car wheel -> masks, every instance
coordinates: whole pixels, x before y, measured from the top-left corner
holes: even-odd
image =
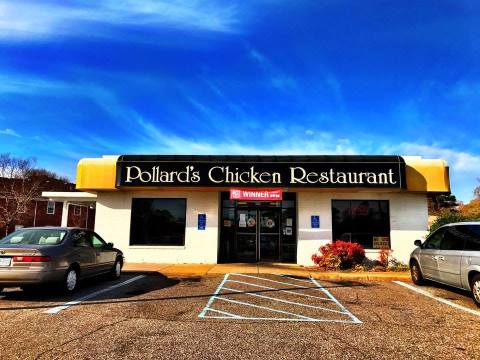
[[[33,285],[26,285],[21,287],[22,291],[28,294],[33,294],[38,288]]]
[[[111,271],[111,277],[112,279],[116,279],[120,278],[122,269],[122,261],[119,259],[118,258],[115,262]]]
[[[77,289],[78,285],[78,271],[74,268],[69,268],[66,273],[64,278],[63,289],[64,291],[68,293],[72,293]]]
[[[411,277],[414,284],[419,285],[423,285],[425,282],[424,278],[419,265],[417,261],[413,260],[410,266]]]
[[[477,306],[480,307],[480,274],[476,274],[472,279],[471,284],[471,288],[473,299]]]

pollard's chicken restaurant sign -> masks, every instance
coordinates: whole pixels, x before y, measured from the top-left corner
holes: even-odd
[[[150,155],[139,156],[131,155],[122,155],[117,162],[117,187],[162,187],[169,186],[180,187],[184,186],[193,187],[239,187],[336,188],[405,188],[405,164],[402,158],[398,156],[196,156],[164,155],[160,156]]]

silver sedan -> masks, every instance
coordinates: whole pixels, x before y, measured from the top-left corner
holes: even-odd
[[[109,274],[114,278],[120,277],[124,260],[123,253],[110,243],[106,243],[99,235],[89,229],[74,228],[48,227],[50,228],[26,228],[17,231],[0,240],[0,292],[6,287],[20,287],[27,289],[43,284],[54,283],[61,285],[62,289],[67,292],[72,292],[76,290],[79,280],[102,274]]]

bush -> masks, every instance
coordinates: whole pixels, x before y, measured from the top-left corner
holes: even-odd
[[[392,257],[391,257],[389,261],[388,267],[387,269],[388,271],[399,272],[409,271],[410,268],[409,265],[399,261],[396,259]]]
[[[313,254],[312,257],[313,262],[320,268],[324,270],[337,270],[352,269],[356,264],[361,264],[366,255],[363,247],[356,243],[346,242],[339,240],[336,241],[325,245],[319,248],[319,253]]]
[[[477,216],[473,215],[467,215],[462,213],[456,212],[446,211],[442,211],[439,215],[435,221],[434,221],[430,227],[430,234],[442,226],[451,223],[466,221],[480,220]]]

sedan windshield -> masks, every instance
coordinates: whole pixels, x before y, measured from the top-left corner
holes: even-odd
[[[60,243],[64,238],[67,232],[66,230],[50,229],[27,229],[23,230],[19,230],[9,235],[0,241],[0,245],[46,245],[44,246],[52,245],[56,245]]]

